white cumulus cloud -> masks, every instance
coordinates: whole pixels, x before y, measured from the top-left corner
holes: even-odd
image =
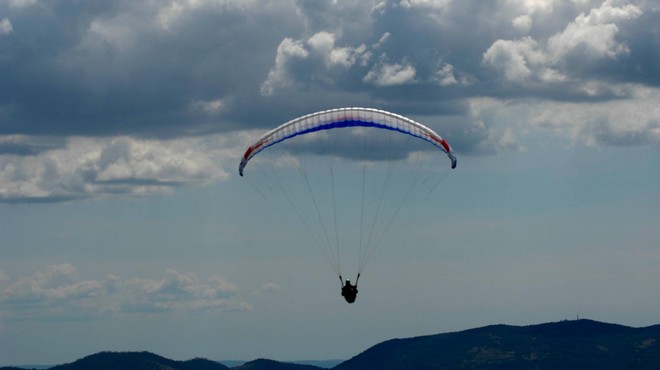
[[[587,14],[582,13],[561,32],[552,36],[548,41],[548,50],[554,60],[558,61],[564,58],[572,52],[579,52],[582,56],[594,59],[607,58],[612,58],[628,52],[628,47],[615,39],[619,28],[616,23],[636,18],[643,13],[638,7],[630,4],[618,7],[611,1],[606,1],[598,8],[594,8]]]
[[[548,82],[555,80],[562,80],[563,78],[561,74],[549,66],[547,55],[542,49],[537,41],[530,37],[524,37],[517,40],[496,40],[483,55],[484,63],[500,72],[506,80],[516,82],[522,82],[530,80],[538,80]]]
[[[395,63],[391,64],[387,63],[381,63],[374,66],[363,79],[366,82],[371,83],[377,86],[392,86],[413,83],[415,80],[416,70],[409,62],[403,62],[401,63]]]
[[[611,1],[605,1],[597,8],[591,9],[587,14],[581,13],[561,31],[550,36],[546,42],[536,40],[529,35],[515,40],[498,39],[483,53],[483,60],[484,64],[498,71],[506,80],[519,83],[526,82],[557,82],[566,81],[568,77],[565,70],[570,67],[573,58],[581,63],[597,61],[607,58],[614,58],[629,51],[628,46],[615,38],[620,28],[616,23],[638,18],[642,13],[641,9],[633,5],[617,6]],[[518,17],[514,19],[514,25],[520,29],[528,28],[530,19]]]
[[[262,84],[260,89],[261,95],[271,95],[276,89],[293,86],[297,83],[309,80],[327,80],[338,71],[344,71],[352,67],[358,62],[362,65],[368,60],[371,54],[365,44],[354,46],[336,46],[337,36],[331,32],[321,31],[314,34],[306,40],[295,40],[291,38],[285,38],[279,45],[277,49],[274,66],[270,69],[267,78]]]
[[[13,28],[12,24],[9,19],[5,18],[1,18],[3,19],[0,19],[0,36],[8,35],[12,33],[13,32]]]
[[[248,310],[252,307],[244,302],[232,298],[239,291],[236,286],[221,275],[212,276],[206,281],[201,281],[194,273],[181,273],[175,270],[168,270],[165,278],[157,280],[151,279],[132,279],[130,283],[142,292],[135,296],[132,309],[140,311],[174,311],[178,312],[208,310],[222,310],[226,309],[237,310]]]
[[[547,130],[573,141],[595,146],[600,145],[621,146],[647,144],[660,144],[660,108],[657,103],[660,98],[660,92],[655,89],[645,88],[637,86],[630,86],[632,96],[627,99],[622,99],[605,103],[573,103],[569,102],[541,103],[535,106],[534,113],[530,120],[533,127]]]
[[[277,87],[283,87],[292,85],[294,81],[293,76],[290,76],[289,66],[292,60],[299,60],[306,59],[309,54],[303,42],[299,40],[294,40],[290,38],[285,38],[279,45],[276,53],[275,64],[269,72],[266,80],[261,86],[261,93],[264,95],[271,95]]]
[[[229,175],[223,168],[223,164],[227,159],[238,155],[240,144],[223,135],[217,135],[201,138],[184,138],[163,141],[140,139],[130,137],[98,138],[71,138],[64,144],[56,141],[53,145],[41,138],[35,138],[35,145],[30,144],[31,137],[0,137],[0,143],[12,144],[12,151],[34,150],[36,155],[0,154],[0,201],[52,201],[113,195],[113,194],[136,195],[159,194],[172,191],[177,186],[189,184],[200,184],[227,179]]]
[[[69,264],[50,265],[47,270],[43,272],[37,272],[30,276],[21,277],[11,284],[4,290],[2,302],[11,303],[32,303],[37,304],[54,300],[72,300],[107,294],[110,287],[106,282],[98,280],[78,280],[75,267]]]
[[[3,308],[2,316],[9,319],[27,319],[31,318],[52,319],[72,319],[91,318],[107,315],[125,315],[145,312],[156,313],[215,312],[229,310],[238,310],[243,311],[253,309],[250,304],[237,298],[238,287],[224,276],[214,275],[206,279],[201,279],[194,273],[182,273],[173,269],[167,270],[164,278],[130,278],[124,279],[112,274],[106,274],[103,278],[89,279],[82,279],[73,265],[66,263],[48,266],[44,271],[37,271],[30,275],[13,277],[0,273],[0,304]]]

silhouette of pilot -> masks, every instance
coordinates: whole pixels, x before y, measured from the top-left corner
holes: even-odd
[[[341,290],[341,294],[348,303],[354,303],[356,299],[356,297],[358,293],[357,284],[357,279],[355,285],[352,285],[349,279],[346,279],[345,285],[343,286]]]

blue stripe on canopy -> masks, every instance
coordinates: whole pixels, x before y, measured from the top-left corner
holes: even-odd
[[[291,134],[264,146],[258,151],[260,151],[278,143],[297,136],[319,131],[320,131],[338,128],[355,127],[371,127],[383,129],[400,132],[411,136],[420,138],[433,144],[433,141],[429,139],[415,135],[408,131],[402,130],[398,128],[371,121],[355,120],[351,119],[349,120],[344,120],[327,123]]]
[[[340,108],[325,111],[321,111],[297,118],[275,128],[264,135],[254,144],[247,149],[239,166],[239,173],[243,177],[243,169],[251,158],[266,148],[296,136],[324,130],[348,127],[373,127],[403,133],[426,141],[439,148],[447,154],[451,160],[453,169],[456,165],[456,158],[447,142],[431,129],[419,123],[405,117],[385,111],[368,108]]]

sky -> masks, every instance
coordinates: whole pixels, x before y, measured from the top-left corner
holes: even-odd
[[[386,339],[462,330],[492,324],[526,325],[580,317],[638,327],[660,323],[660,27],[657,1],[533,0],[372,0],[156,0],[150,1],[0,0],[0,365],[66,363],[99,351],[149,351],[174,359],[347,359]],[[237,171],[244,150],[267,130],[303,114],[346,106],[374,107],[404,115],[433,128],[451,144],[459,161],[424,204],[400,217],[362,277],[357,303],[348,305],[341,299],[336,275],[290,214],[260,196]]]

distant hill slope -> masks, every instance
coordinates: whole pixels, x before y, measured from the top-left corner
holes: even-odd
[[[285,363],[276,361],[263,359],[260,359],[248,362],[240,366],[232,368],[232,370],[320,370],[324,368],[314,366],[289,363]]]
[[[147,352],[101,352],[81,359],[69,364],[61,365],[50,368],[50,370],[227,370],[229,368],[217,362],[204,359],[196,359],[185,361],[175,361]]]
[[[103,352],[85,357],[72,363],[52,367],[48,370],[226,370],[230,369],[235,370],[326,370],[325,368],[307,365],[279,362],[271,360],[261,359],[248,362],[240,366],[230,368],[218,362],[205,359],[196,359],[185,361],[174,361],[149,352]],[[0,370],[26,370],[25,368],[11,367],[0,367]]]
[[[381,369],[385,370],[464,369],[660,369],[660,325],[643,328],[635,328],[586,320],[575,320],[521,327],[504,325],[497,325],[457,332],[405,339],[394,339],[377,345],[337,366],[333,370]]]
[[[451,369],[505,369],[509,370],[526,369],[660,369],[660,325],[636,328],[587,320],[576,320],[528,326],[495,325],[457,332],[403,339],[394,339],[381,343],[334,367],[333,370],[412,370]],[[76,361],[72,363],[53,367],[48,370],[226,370],[230,368],[217,362],[204,359],[195,359],[187,361],[175,361],[147,352],[102,352]],[[231,368],[233,370],[323,370],[321,367],[259,359]],[[6,367],[0,370],[24,370]]]

